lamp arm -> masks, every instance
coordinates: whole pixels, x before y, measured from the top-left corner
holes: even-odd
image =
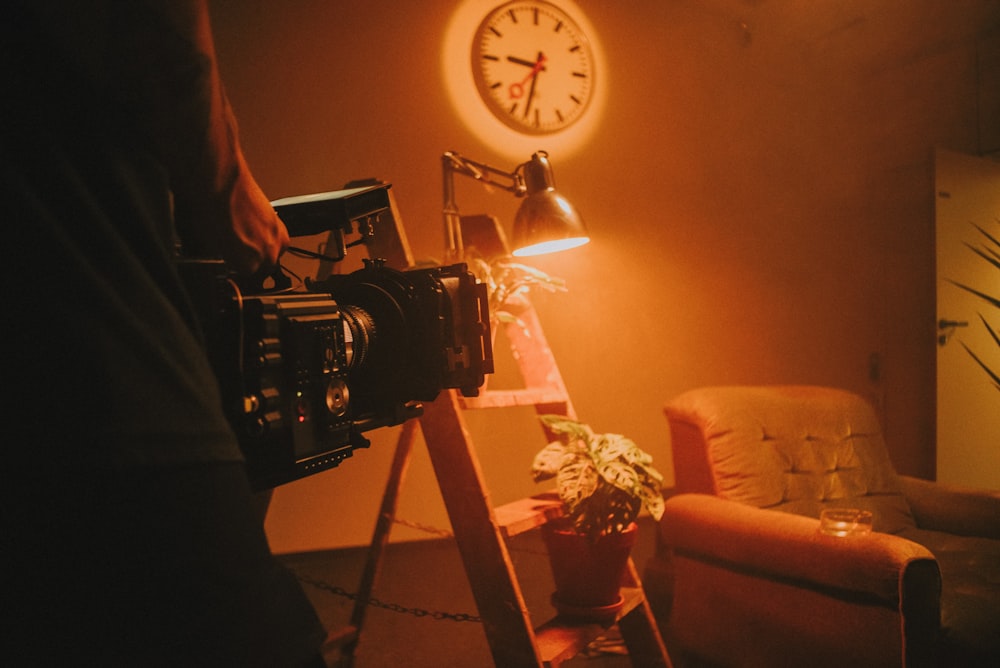
[[[487,164],[468,159],[453,152],[444,152],[442,160],[447,182],[451,179],[448,173],[458,173],[472,178],[490,186],[494,186],[520,197],[526,195],[527,191],[523,177],[520,172],[522,164],[512,172],[507,172]],[[505,183],[496,181],[493,177],[500,177],[509,181]]]
[[[455,200],[454,183],[455,164],[452,160],[450,153],[445,153],[442,157],[443,189],[443,220],[444,224],[446,263],[460,262],[464,255],[464,243],[462,237],[459,211]]]
[[[446,260],[450,262],[461,262],[464,256],[464,245],[461,232],[460,214],[455,198],[454,174],[460,174],[474,179],[486,185],[493,186],[512,193],[520,198],[528,193],[523,176],[520,172],[522,165],[513,172],[507,172],[483,163],[471,160],[449,151],[444,153],[442,157],[443,187],[443,214],[445,238]],[[508,183],[498,182],[494,177],[506,179]]]

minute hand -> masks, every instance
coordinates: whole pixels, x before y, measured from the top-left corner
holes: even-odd
[[[542,70],[541,66],[544,61],[544,56],[539,52],[539,59],[532,71],[531,81],[524,111],[524,118],[528,118],[535,92],[536,85],[538,78],[537,74]]]

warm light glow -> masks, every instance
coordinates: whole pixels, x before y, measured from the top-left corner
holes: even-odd
[[[555,202],[560,209],[567,215],[575,215],[573,208],[570,204],[565,198],[560,195],[555,198]]]
[[[527,196],[515,215],[513,236],[514,254],[520,257],[554,252],[582,245],[589,239],[583,220],[569,201],[555,190],[554,177],[546,154],[541,152],[533,155],[532,160],[524,165],[524,174]]]
[[[571,238],[548,241],[518,249],[513,251],[513,255],[519,257],[526,257],[547,254],[567,250],[581,246],[589,242],[589,237],[577,237]]]
[[[559,132],[543,136],[522,134],[508,127],[490,113],[486,105],[480,98],[475,84],[471,62],[472,38],[482,19],[494,8],[504,3],[504,0],[465,0],[455,10],[445,31],[441,55],[441,75],[450,100],[453,112],[474,135],[498,154],[516,160],[532,153],[543,143],[545,149],[563,159],[579,151],[598,127],[608,88],[608,73],[596,30],[583,13],[572,0],[559,0],[559,5],[573,14],[586,34],[594,56],[596,72],[594,93],[585,116],[569,127]]]

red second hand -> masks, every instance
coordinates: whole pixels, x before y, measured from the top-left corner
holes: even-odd
[[[511,99],[518,99],[523,96],[524,92],[523,89],[524,85],[539,73],[542,69],[547,59],[544,55],[540,55],[532,69],[524,79],[520,82],[515,82],[510,85],[509,92]]]

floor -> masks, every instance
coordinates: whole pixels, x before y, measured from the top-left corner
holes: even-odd
[[[478,614],[463,568],[461,557],[453,539],[442,539],[390,544],[383,558],[372,601],[368,607],[353,668],[382,668],[390,666],[413,668],[468,667],[493,666],[493,661],[481,622],[468,620]],[[339,629],[349,622],[367,551],[365,547],[339,550],[282,555],[281,560],[296,573],[328,631]],[[507,544],[525,601],[536,626],[555,614],[549,600],[553,587],[548,562],[537,531],[513,537]],[[623,668],[631,664],[613,626],[602,642],[593,644],[589,652],[561,665],[567,668]],[[640,523],[640,538],[632,557],[640,573],[652,552],[655,526],[650,522]]]

